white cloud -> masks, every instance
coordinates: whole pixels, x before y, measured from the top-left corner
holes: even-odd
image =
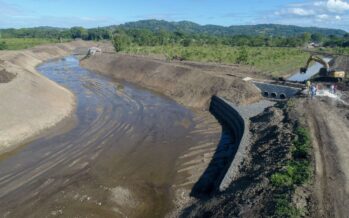
[[[341,0],[328,0],[326,5],[327,9],[331,12],[337,13],[341,13],[345,11],[349,10],[349,3],[345,1]]]
[[[295,3],[287,4],[283,6],[278,10],[273,13],[269,16],[271,21],[277,19],[279,23],[288,24],[293,24],[303,26],[316,26],[334,28],[339,28],[349,30],[349,0],[304,0],[300,3]]]
[[[301,16],[308,16],[313,15],[316,13],[312,10],[308,10],[301,8],[290,8],[289,10],[288,8],[288,13],[291,14]]]
[[[316,17],[321,20],[324,20],[330,18],[330,16],[326,14],[319,14],[321,15],[317,15]]]

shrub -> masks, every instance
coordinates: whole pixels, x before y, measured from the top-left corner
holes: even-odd
[[[300,216],[300,211],[296,208],[292,206],[289,199],[288,200],[286,195],[280,195],[275,201],[275,213],[274,217],[291,218],[301,217]]]
[[[4,42],[0,42],[0,50],[4,50],[7,49],[7,46],[6,42],[2,41]]]
[[[123,50],[130,45],[131,42],[129,38],[125,33],[119,32],[114,35],[113,38],[112,42],[116,52],[119,52]]]
[[[288,174],[284,173],[276,173],[272,175],[271,180],[272,184],[277,187],[288,187],[292,186],[293,183],[292,179]]]

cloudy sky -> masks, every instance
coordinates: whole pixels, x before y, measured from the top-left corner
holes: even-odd
[[[66,27],[77,26],[92,27],[116,24],[143,19],[163,19],[171,21],[189,20],[201,24],[214,24],[227,26],[231,25],[268,23],[289,24],[304,26],[313,26],[337,28],[343,29],[349,31],[349,0],[238,0],[149,0],[145,1],[137,0],[62,0],[0,0],[0,28],[15,27],[51,26],[60,27]]]

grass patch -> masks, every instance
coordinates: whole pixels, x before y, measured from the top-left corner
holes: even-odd
[[[303,66],[309,55],[307,53],[296,48],[263,47],[233,47],[221,45],[214,46],[214,45],[201,46],[191,45],[193,46],[184,47],[179,45],[161,46],[141,46],[131,45],[123,50],[123,53],[144,55],[155,54],[159,54],[164,55],[167,59],[171,60],[177,57],[187,60],[205,62],[211,62],[227,64],[240,64],[249,65],[267,76],[278,77],[292,73],[299,69],[300,66]]]
[[[273,201],[275,205],[274,217],[300,217],[301,211],[293,206],[291,202],[291,198],[297,186],[300,186],[308,182],[312,174],[310,158],[311,145],[310,136],[309,130],[303,127],[298,127],[295,132],[296,134],[296,138],[293,142],[290,151],[292,154],[292,158],[282,167],[280,171],[273,174],[270,179],[272,184],[276,189],[280,195],[275,196]]]
[[[58,43],[61,42],[57,39],[52,39],[34,38],[4,38],[0,39],[0,44],[3,44],[3,46],[0,46],[0,50],[18,50],[30,48],[38,45],[54,43]]]
[[[275,201],[275,213],[274,217],[281,217],[285,218],[286,217],[293,218],[300,217],[301,213],[302,212],[290,204],[290,200],[288,195],[287,194],[283,194],[283,195],[278,196]]]

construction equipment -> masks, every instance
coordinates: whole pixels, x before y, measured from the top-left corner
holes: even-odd
[[[345,73],[344,71],[340,71],[335,69],[331,69],[329,65],[325,60],[320,57],[315,55],[311,55],[308,60],[304,68],[303,66],[300,70],[301,73],[306,73],[311,62],[314,61],[323,65],[318,74],[320,75],[316,78],[314,78],[318,81],[322,81],[337,82],[344,80],[342,79],[345,79]]]

